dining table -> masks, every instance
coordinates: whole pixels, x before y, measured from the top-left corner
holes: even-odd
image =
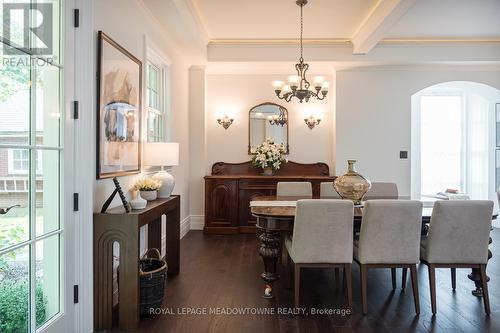
[[[297,201],[303,199],[340,199],[338,198],[328,197],[280,196],[255,196],[250,203],[251,214],[256,218],[256,225],[261,231],[259,238],[260,243],[259,250],[259,254],[263,260],[264,270],[261,276],[265,283],[264,293],[262,297],[269,299],[274,298],[273,285],[280,277],[277,271],[278,260],[282,253],[282,244],[285,236],[293,234],[293,226],[295,215]],[[433,209],[432,205],[434,200],[429,201],[429,198],[419,198],[415,200],[423,201],[421,234],[424,238],[428,232]],[[359,205],[354,205],[353,226],[353,239],[359,234],[362,222],[364,202]],[[475,288],[471,293],[478,297],[482,297],[482,292],[480,274],[479,269],[472,269],[472,273],[468,274],[468,278],[474,282]],[[408,197],[398,197],[398,200],[403,200],[416,199]],[[488,249],[488,260],[492,257],[492,253]],[[497,213],[492,214],[492,220],[497,218]],[[490,245],[492,241],[491,236],[489,241]],[[488,282],[491,279],[487,277]]]

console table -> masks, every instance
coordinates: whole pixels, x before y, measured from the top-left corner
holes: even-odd
[[[292,182],[303,181],[312,183],[313,196],[320,196],[320,182],[332,182],[336,178],[331,176],[328,165],[324,163],[303,164],[290,161],[282,166],[273,176],[263,176],[259,174],[263,171],[252,166],[250,161],[242,163],[232,163],[218,162],[213,165],[211,175],[205,177],[205,219],[204,232],[210,234],[260,233],[256,225],[257,220],[251,213],[249,204],[255,197],[276,195],[277,182]]]
[[[118,324],[120,329],[128,331],[137,331],[139,327],[140,312],[139,301],[140,296],[139,283],[139,244],[140,230],[142,226],[148,225],[148,247],[161,249],[161,215],[166,215],[166,259],[168,266],[167,274],[171,276],[179,273],[180,249],[180,196],[176,195],[166,198],[148,202],[146,209],[134,210],[126,214],[123,207],[112,208],[106,213],[94,213],[94,330],[98,331],[112,328],[112,295],[113,243],[118,241],[120,248],[119,271],[119,285]]]

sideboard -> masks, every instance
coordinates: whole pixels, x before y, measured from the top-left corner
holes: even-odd
[[[255,197],[275,195],[278,182],[303,181],[312,182],[313,196],[319,196],[321,182],[332,182],[336,178],[330,175],[329,166],[325,163],[303,164],[290,161],[286,164],[272,176],[260,176],[261,170],[253,167],[250,161],[242,163],[233,163],[217,162],[212,167],[211,175],[205,177],[205,219],[204,232],[208,234],[222,234],[257,233],[256,220],[251,214],[249,204]]]

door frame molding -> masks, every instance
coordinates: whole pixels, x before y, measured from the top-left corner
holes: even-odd
[[[73,83],[74,89],[74,100],[79,101],[79,119],[74,121],[74,155],[75,159],[74,172],[74,191],[79,194],[79,212],[73,212],[75,238],[74,241],[75,255],[72,268],[68,265],[67,269],[73,269],[75,273],[75,284],[79,286],[79,303],[75,304],[71,303],[74,307],[74,320],[70,329],[75,332],[93,332],[93,208],[93,198],[95,154],[94,148],[95,144],[94,128],[95,116],[95,39],[93,12],[94,0],[74,0],[73,8],[79,8],[79,28],[74,28],[74,79]],[[73,287],[66,290],[72,294]]]

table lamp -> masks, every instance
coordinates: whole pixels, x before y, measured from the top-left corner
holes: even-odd
[[[161,187],[158,192],[158,198],[168,198],[174,189],[175,183],[174,177],[164,169],[164,167],[177,166],[179,165],[179,143],[165,142],[148,142],[144,144],[143,161],[145,166],[160,166],[161,170],[152,177],[153,179],[160,180],[162,183]]]

